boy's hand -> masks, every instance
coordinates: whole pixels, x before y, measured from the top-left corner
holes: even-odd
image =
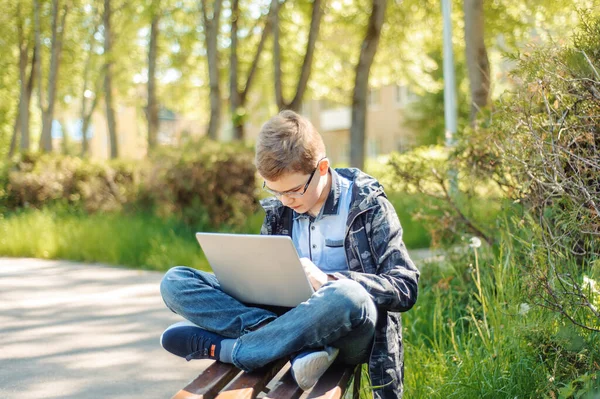
[[[316,291],[323,285],[328,281],[328,275],[321,270],[308,258],[302,257],[300,260],[303,267],[310,283],[315,291]]]

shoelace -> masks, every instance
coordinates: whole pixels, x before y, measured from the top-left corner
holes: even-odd
[[[189,361],[193,359],[196,355],[200,354],[204,356],[208,356],[208,348],[210,345],[210,338],[200,335],[193,334],[191,338],[192,344],[192,349],[196,348],[195,351],[191,353],[186,356],[186,360]]]

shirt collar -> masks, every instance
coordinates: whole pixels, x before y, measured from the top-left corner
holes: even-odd
[[[342,187],[339,175],[333,168],[329,168],[329,172],[331,175],[332,182],[329,194],[323,206],[318,214],[315,219],[319,219],[323,216],[328,215],[336,215],[339,213],[339,209],[340,199]],[[304,217],[311,217],[307,214],[299,214],[294,211],[294,219],[298,219]]]

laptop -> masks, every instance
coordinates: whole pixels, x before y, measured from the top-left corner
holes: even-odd
[[[212,233],[197,232],[196,237],[224,292],[246,304],[269,305],[287,307],[294,307],[310,298],[314,291],[309,282],[290,236],[256,235]]]

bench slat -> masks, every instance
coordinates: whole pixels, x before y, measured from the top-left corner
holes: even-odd
[[[308,396],[308,399],[338,399],[342,397],[346,390],[350,379],[354,372],[354,368],[348,367],[332,366],[327,371],[319,380]]]
[[[237,375],[242,371],[231,364],[227,364],[219,362],[213,362],[209,367],[188,385],[173,396],[172,399],[211,399],[215,397],[223,387],[224,387]]]
[[[296,399],[300,397],[303,393],[302,389],[298,386],[293,377],[290,369],[285,373],[273,388],[270,393],[265,396],[265,399]]]
[[[289,359],[281,359],[265,367],[250,373],[243,373],[237,378],[218,395],[215,399],[248,399],[255,398],[277,374],[287,362]]]

